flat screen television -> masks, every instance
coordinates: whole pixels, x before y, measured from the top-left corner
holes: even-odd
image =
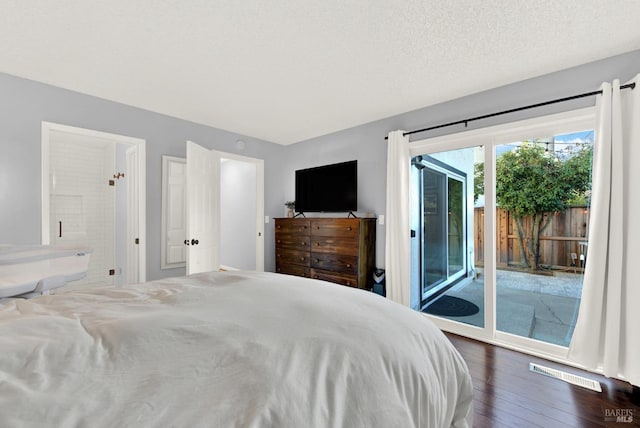
[[[295,210],[299,212],[350,212],[357,211],[357,160],[299,170],[295,171]]]

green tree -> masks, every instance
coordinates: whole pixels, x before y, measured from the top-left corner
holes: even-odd
[[[592,167],[593,147],[589,145],[584,145],[578,150],[573,152],[565,161],[566,176],[573,188],[572,196],[568,202],[571,205],[589,205],[591,194],[591,175]]]
[[[590,189],[591,149],[586,148],[562,160],[543,148],[530,142],[526,142],[511,152],[505,153],[496,160],[496,200],[499,206],[510,212],[514,219],[521,251],[521,256],[527,267],[534,270],[540,269],[539,261],[540,251],[540,236],[550,223],[553,213],[565,210],[570,202],[578,196],[583,195]],[[531,218],[530,227],[525,231],[523,219]]]
[[[484,195],[484,163],[474,163],[474,202],[477,202],[479,195]]]

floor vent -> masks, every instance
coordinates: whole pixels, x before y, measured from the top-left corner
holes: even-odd
[[[555,369],[550,368],[533,363],[530,363],[529,367],[530,371],[551,377],[556,378],[569,383],[575,385],[599,392],[602,392],[601,386],[599,382],[590,379],[565,372]]]

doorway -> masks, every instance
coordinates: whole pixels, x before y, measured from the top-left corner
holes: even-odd
[[[145,280],[144,160],[144,140],[58,124],[42,122],[42,245],[84,246],[93,249],[87,276],[60,290],[64,291],[81,286],[100,286],[141,282]]]
[[[230,270],[256,270],[258,262],[257,258],[247,257],[246,249],[256,245],[256,241],[259,237],[259,233],[256,219],[257,213],[257,175],[258,165],[254,162],[226,157],[222,157],[220,161],[220,211],[221,215],[220,240],[220,259],[221,269]]]
[[[187,274],[222,269],[230,270],[238,269],[264,271],[264,160],[208,149],[188,140],[187,145],[186,199],[187,237],[184,242],[187,247]]]

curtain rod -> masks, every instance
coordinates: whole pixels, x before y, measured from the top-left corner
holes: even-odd
[[[599,90],[566,97],[565,97],[543,102],[506,110],[456,121],[430,127],[407,132],[403,133],[403,137],[409,135],[460,124],[467,126],[469,122],[511,113],[544,106],[577,99],[602,94],[602,90]],[[620,89],[634,89],[636,85],[634,81],[633,83],[622,85],[621,84]],[[388,136],[384,138],[387,140]]]

